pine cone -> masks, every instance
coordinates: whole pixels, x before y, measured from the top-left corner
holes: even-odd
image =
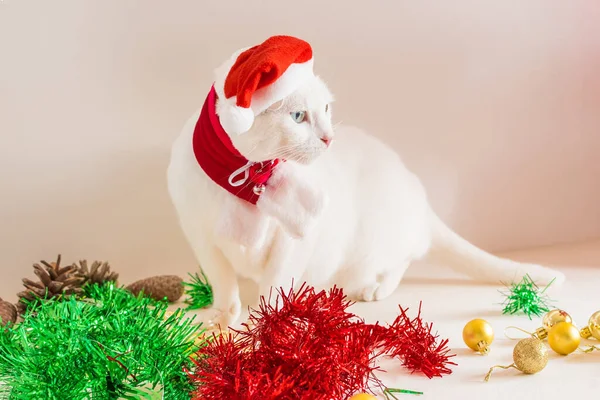
[[[4,326],[10,321],[13,325],[16,321],[17,317],[17,309],[14,304],[3,300],[0,297],[0,325]]]
[[[108,262],[94,261],[89,269],[88,268],[87,260],[80,260],[79,265],[73,264],[77,270],[77,275],[84,279],[83,283],[98,284],[102,284],[106,282],[116,282],[118,278],[118,273],[110,271],[110,266]]]
[[[184,291],[183,281],[180,277],[173,275],[163,275],[148,278],[137,281],[127,286],[126,289],[130,291],[136,296],[143,291],[145,295],[159,301],[166,298],[168,302],[175,302],[183,295]]]
[[[27,307],[24,300],[31,301],[38,298],[47,299],[63,295],[81,294],[82,290],[83,278],[76,275],[76,267],[74,264],[63,267],[60,266],[61,259],[61,255],[59,254],[56,262],[48,263],[42,259],[41,264],[33,264],[34,272],[40,279],[41,281],[35,282],[26,278],[22,280],[23,284],[27,290],[18,293],[19,300],[17,307],[20,313],[24,313]]]

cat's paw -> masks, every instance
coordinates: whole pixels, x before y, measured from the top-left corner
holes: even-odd
[[[266,189],[257,203],[257,207],[266,214],[273,217],[279,221],[284,229],[294,238],[303,238],[312,228],[321,214],[327,202],[327,198],[324,192],[307,177],[302,175],[297,166],[284,164],[280,166],[270,179]]]
[[[372,284],[368,285],[361,290],[359,294],[359,301],[369,302],[382,300],[390,296],[394,292],[396,285],[384,281],[383,283],[376,282]]]
[[[313,228],[316,223],[316,219],[299,213],[289,218],[284,218],[278,219],[284,229],[292,238],[297,239],[303,239]]]
[[[203,329],[210,330],[225,330],[230,326],[237,322],[241,315],[241,304],[236,302],[227,309],[214,308],[214,307],[190,311],[186,312],[186,315],[194,318],[193,324],[197,325],[201,324]]]
[[[306,214],[313,218],[318,218],[322,213],[328,202],[328,198],[326,195],[318,186],[307,183],[303,181],[297,192],[298,199],[303,207]]]

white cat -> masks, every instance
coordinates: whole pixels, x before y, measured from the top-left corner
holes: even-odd
[[[496,283],[518,279],[527,274],[541,285],[555,279],[555,285],[564,282],[563,274],[545,267],[498,258],[474,246],[449,229],[431,210],[425,191],[418,178],[407,170],[396,153],[376,138],[351,127],[336,127],[335,138],[331,120],[332,96],[321,78],[312,77],[291,94],[258,114],[249,130],[241,135],[229,135],[234,147],[248,160],[255,162],[280,158],[287,160],[276,167],[257,205],[247,203],[218,186],[200,167],[194,153],[192,141],[200,110],[192,115],[173,145],[168,174],[168,188],[183,231],[198,261],[214,290],[214,302],[210,318],[223,325],[230,325],[239,319],[241,312],[238,275],[258,282],[260,295],[268,295],[270,289],[307,283],[318,288],[327,288],[337,284],[353,299],[371,301],[384,299],[396,289],[410,263],[427,256],[477,280]],[[215,107],[218,115],[222,98]]]

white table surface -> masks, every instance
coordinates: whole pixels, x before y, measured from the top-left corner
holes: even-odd
[[[429,379],[421,375],[411,375],[396,362],[385,361],[381,364],[388,372],[379,376],[387,386],[423,391],[425,395],[418,398],[443,399],[524,399],[597,398],[600,392],[600,352],[560,356],[549,349],[550,360],[546,368],[536,375],[525,375],[515,370],[496,370],[490,381],[486,383],[483,378],[490,367],[497,364],[508,365],[512,363],[512,351],[516,341],[507,339],[504,335],[504,328],[513,325],[532,331],[541,325],[541,318],[535,318],[531,321],[524,315],[503,315],[501,303],[504,298],[499,292],[504,286],[487,286],[471,282],[442,268],[415,265],[410,270],[398,289],[390,298],[378,303],[361,303],[353,305],[353,311],[369,320],[392,321],[397,314],[399,304],[416,312],[420,300],[423,300],[423,316],[425,321],[431,321],[441,337],[450,339],[449,346],[456,355],[453,359],[458,365],[453,367],[453,373],[439,378]],[[579,244],[556,246],[504,254],[518,260],[542,263],[555,266],[565,272],[568,280],[560,287],[550,287],[547,292],[557,307],[567,311],[579,327],[584,326],[592,313],[600,309],[600,241]],[[485,356],[479,355],[468,349],[462,341],[462,330],[466,322],[475,318],[483,318],[492,324],[496,337],[489,355]],[[410,395],[400,395],[404,398],[414,397]],[[587,344],[600,344],[592,341]]]

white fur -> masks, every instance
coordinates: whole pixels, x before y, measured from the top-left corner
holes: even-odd
[[[178,214],[181,226],[198,261],[214,289],[213,317],[221,324],[231,324],[239,318],[241,309],[237,277],[242,276],[255,280],[259,285],[261,295],[266,295],[272,287],[289,287],[293,279],[296,284],[305,282],[318,288],[327,288],[334,284],[340,285],[351,298],[368,301],[384,299],[396,289],[407,267],[414,261],[429,255],[474,279],[496,283],[518,279],[527,273],[538,283],[546,283],[555,277],[558,284],[565,280],[562,274],[542,266],[523,264],[499,258],[480,250],[450,230],[431,210],[425,191],[418,178],[405,168],[397,154],[379,140],[353,127],[336,128],[336,142],[329,149],[321,139],[331,139],[333,135],[330,110],[331,95],[321,79],[314,78],[291,95],[257,116],[251,129],[244,135],[231,137],[234,145],[248,160],[259,161],[280,157],[289,161],[280,165],[256,207],[250,206],[220,188],[205,175],[195,159],[191,146],[193,129],[198,117],[198,112],[191,117],[173,146],[168,173],[169,192]],[[290,111],[308,111],[308,121],[298,124],[291,119]]]

